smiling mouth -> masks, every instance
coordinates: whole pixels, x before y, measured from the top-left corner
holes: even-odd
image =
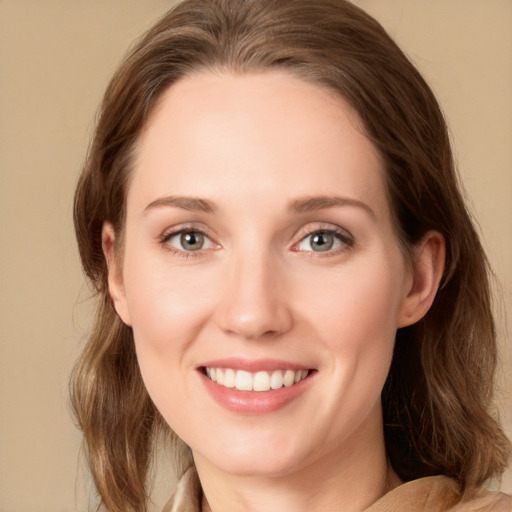
[[[308,377],[312,372],[312,370],[303,369],[295,371],[290,369],[283,370],[250,372],[243,370],[239,370],[228,368],[204,367],[202,369],[205,375],[212,381],[223,387],[229,388],[233,388],[239,391],[247,391],[262,392],[279,389],[285,387],[290,387],[300,382]]]

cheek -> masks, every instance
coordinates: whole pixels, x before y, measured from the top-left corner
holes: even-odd
[[[370,260],[353,263],[323,276],[311,274],[303,281],[301,294],[304,298],[304,311],[310,322],[322,330],[326,335],[321,338],[331,340],[333,350],[341,350],[363,348],[368,345],[380,344],[384,340],[392,343],[396,332],[398,315],[402,298],[401,272],[392,270],[400,269],[400,265],[394,265],[387,261]]]
[[[212,284],[208,280],[208,273],[194,267],[177,268],[169,263],[165,255],[140,252],[132,250],[124,265],[124,276],[126,299],[133,325],[135,339],[151,345],[155,350],[163,350],[185,344],[201,326],[201,314],[210,302]]]
[[[212,286],[205,272],[188,269],[176,269],[170,266],[165,258],[153,258],[147,254],[138,254],[133,250],[124,265],[126,299],[131,318],[138,362],[145,385],[154,403],[173,428],[181,434],[187,430],[182,424],[188,425],[196,420],[188,414],[189,408],[185,397],[189,396],[190,383],[187,379],[194,366],[191,356],[191,350],[201,333],[211,304]],[[180,411],[180,420],[176,421],[176,411]]]
[[[352,432],[377,406],[391,363],[397,326],[397,317],[401,301],[400,273],[392,270],[398,268],[385,261],[374,261],[348,265],[337,273],[332,273],[329,281],[324,281],[323,293],[318,293],[318,280],[315,294],[310,293],[309,309],[305,308],[304,316],[318,345],[317,350],[323,352],[322,360],[327,363],[323,370],[330,389],[316,406],[316,414],[329,418],[330,429],[325,434],[325,439],[338,440],[340,432]],[[312,280],[306,284],[305,289],[314,289]]]
[[[322,348],[329,361],[327,370],[333,381],[337,383],[335,391],[333,390],[326,408],[335,406],[336,402],[345,404],[344,414],[354,418],[363,415],[362,408],[370,407],[378,401],[391,364],[397,325],[398,314],[402,298],[402,273],[395,270],[401,268],[399,259],[397,266],[387,261],[371,260],[348,266],[336,273],[332,273],[328,286],[323,287],[324,293],[314,293],[307,316],[309,325],[314,326],[315,336],[321,342]],[[306,287],[312,289],[312,281]]]

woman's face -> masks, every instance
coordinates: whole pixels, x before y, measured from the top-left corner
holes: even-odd
[[[345,102],[319,87],[280,73],[241,75],[204,73],[183,79],[164,94],[138,144],[128,193],[122,269],[111,260],[110,286],[118,312],[133,329],[140,369],[150,396],[172,429],[191,447],[197,461],[230,473],[282,475],[328,456],[343,457],[382,439],[380,394],[389,369],[397,326],[408,323],[408,301],[413,279],[396,237],[385,190],[382,165],[376,150],[364,135],[357,116]],[[107,225],[103,234],[107,253],[111,234]]]

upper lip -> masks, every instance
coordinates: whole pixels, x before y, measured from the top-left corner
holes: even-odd
[[[300,370],[309,370],[311,367],[283,360],[271,359],[256,359],[234,358],[221,358],[223,359],[218,359],[207,361],[199,365],[198,368],[228,368],[236,370],[244,370],[250,372],[282,370],[291,370],[295,371]]]

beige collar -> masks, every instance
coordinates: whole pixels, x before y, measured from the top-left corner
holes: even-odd
[[[512,512],[512,498],[502,493],[489,491],[483,488],[475,489],[461,495],[459,487],[454,480],[444,476],[434,476],[419,479],[400,485],[382,497],[363,512]],[[173,494],[165,506],[162,512],[201,512],[201,487],[195,468],[191,467],[181,477]]]

